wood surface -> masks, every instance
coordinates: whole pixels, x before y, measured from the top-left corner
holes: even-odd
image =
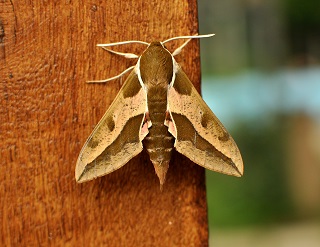
[[[83,184],[76,184],[74,176],[75,164],[81,147],[118,92],[124,79],[115,80],[107,84],[93,85],[84,81],[107,78],[118,74],[135,62],[109,53],[96,47],[96,43],[104,43],[135,39],[145,41],[164,40],[174,36],[195,34],[198,30],[198,24],[196,0],[163,1],[159,0],[141,1],[29,1],[5,0],[0,3],[0,192],[0,242],[5,246],[208,246],[207,214],[204,175],[204,170],[176,152],[170,165],[163,191],[159,190],[159,182],[146,151],[132,159],[127,165],[111,174]],[[176,58],[198,90],[200,80],[199,43],[194,39]],[[141,53],[145,47],[137,45],[127,45],[116,49],[126,52]],[[167,47],[172,51],[184,41],[169,42]]]

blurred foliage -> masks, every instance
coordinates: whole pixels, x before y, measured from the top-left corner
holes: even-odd
[[[287,23],[291,30],[297,28],[300,32],[301,26],[305,30],[309,30],[315,32],[315,34],[319,34],[320,21],[320,17],[319,13],[320,9],[320,1],[316,0],[300,1],[302,0],[284,0],[284,5],[285,15],[287,18]]]
[[[285,125],[279,125],[280,121],[275,120],[274,124],[265,125],[260,123],[244,123],[239,125],[237,130],[233,131],[233,135],[241,151],[244,160],[245,170],[243,178],[230,177],[209,171],[206,173],[207,187],[207,194],[209,213],[209,221],[210,227],[233,227],[241,225],[251,225],[271,223],[278,223],[292,219],[294,214],[293,212],[292,203],[285,179],[285,157],[284,142],[286,133],[285,129]]]
[[[319,45],[320,41],[320,13],[319,15],[320,7],[320,1],[318,0],[298,1],[300,0],[284,0],[283,6],[285,19],[287,30],[289,53],[290,56],[301,55],[308,56],[312,58],[311,63],[317,62],[318,64],[320,61],[320,49]]]
[[[208,0],[199,1],[199,13],[200,33],[216,33],[216,36],[208,41],[203,40],[201,44],[201,58],[203,62],[203,72],[209,74],[216,74],[228,75],[240,72],[245,69],[252,68],[269,71],[288,66],[308,66],[316,64],[320,64],[320,16],[319,12],[320,8],[320,0],[314,0],[303,1],[297,0],[282,0],[258,1],[216,0],[214,1]]]
[[[283,85],[291,85],[287,89],[300,90],[298,86],[300,82],[306,87],[313,85],[306,73],[300,73],[303,69],[320,66],[320,0],[303,1],[299,0],[242,1],[232,0],[204,0],[199,2],[199,11],[200,33],[217,33],[212,39],[202,39],[201,44],[201,53],[202,69],[204,73],[222,77],[226,75],[239,74],[246,70],[253,71],[264,71],[267,77],[273,78],[271,71],[283,71],[289,68],[298,73],[290,73],[295,80],[285,77]],[[280,109],[282,100],[290,99],[281,94],[276,86],[273,95],[280,95],[280,103],[274,102],[274,110],[267,122],[260,119],[253,118],[238,124],[232,133],[244,160],[245,172],[243,178],[235,178],[212,172],[207,171],[207,192],[210,227],[233,227],[237,226],[282,223],[293,220],[299,217],[293,196],[294,191],[290,191],[289,175],[288,170],[290,166],[287,155],[293,155],[288,153],[288,135],[286,120],[281,114],[296,114],[286,109]],[[299,109],[304,109],[308,101],[303,98],[314,95],[308,90],[301,90],[305,95],[299,99],[291,96],[292,104]],[[269,91],[265,91],[263,95],[267,98],[272,98]],[[255,106],[260,103],[255,99],[251,104]],[[244,91],[239,90],[239,94],[245,95]],[[270,80],[263,81],[269,86]]]

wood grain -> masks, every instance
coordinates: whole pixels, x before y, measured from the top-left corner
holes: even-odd
[[[139,155],[121,169],[109,175],[84,184],[76,184],[74,177],[75,163],[82,145],[114,98],[120,87],[122,79],[102,85],[85,84],[86,80],[107,78],[117,74],[134,62],[108,53],[96,47],[95,44],[134,39],[146,41],[163,40],[170,37],[197,33],[198,25],[196,0],[162,1],[60,1],[11,1],[0,2],[0,149],[1,153],[0,170],[0,242],[5,246],[208,246],[208,241],[204,170],[175,152],[169,169],[164,189],[160,192],[158,179],[146,153]],[[200,73],[198,41],[192,41],[176,59],[199,90]],[[140,53],[144,47],[127,45],[120,50]],[[177,41],[167,44],[171,50],[183,41]]]

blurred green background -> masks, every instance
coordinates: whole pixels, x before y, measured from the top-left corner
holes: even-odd
[[[210,237],[210,246],[282,246],[315,246],[320,247],[320,59],[320,0],[303,1],[299,0],[202,0],[198,2],[199,8],[200,34],[215,33],[215,37],[201,40],[202,84],[202,93],[205,100],[233,136],[241,151],[245,167],[245,175],[240,179],[207,171],[207,193],[209,213]]]

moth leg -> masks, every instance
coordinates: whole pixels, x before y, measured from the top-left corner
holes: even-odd
[[[86,81],[88,82],[86,83],[103,83],[117,79],[121,77],[125,74],[131,70],[135,67],[135,66],[135,65],[128,68],[119,74],[113,77],[101,80]]]
[[[140,131],[140,140],[143,140],[148,133],[149,133],[148,128],[150,128],[152,125],[151,118],[150,120],[149,112],[146,112],[142,124]]]
[[[139,56],[135,54],[131,53],[125,53],[116,51],[103,47],[102,47],[103,49],[111,53],[122,56],[126,58],[132,59],[139,58]]]
[[[172,121],[171,118],[169,111],[167,110],[165,114],[165,118],[164,125],[168,127],[169,127],[170,121]]]
[[[143,124],[146,124],[147,126],[147,128],[149,128],[153,125],[152,124],[148,110],[145,114]]]
[[[164,125],[168,127],[168,131],[176,138],[177,137],[177,133],[176,128],[171,116],[170,112],[167,109],[164,123]]]

